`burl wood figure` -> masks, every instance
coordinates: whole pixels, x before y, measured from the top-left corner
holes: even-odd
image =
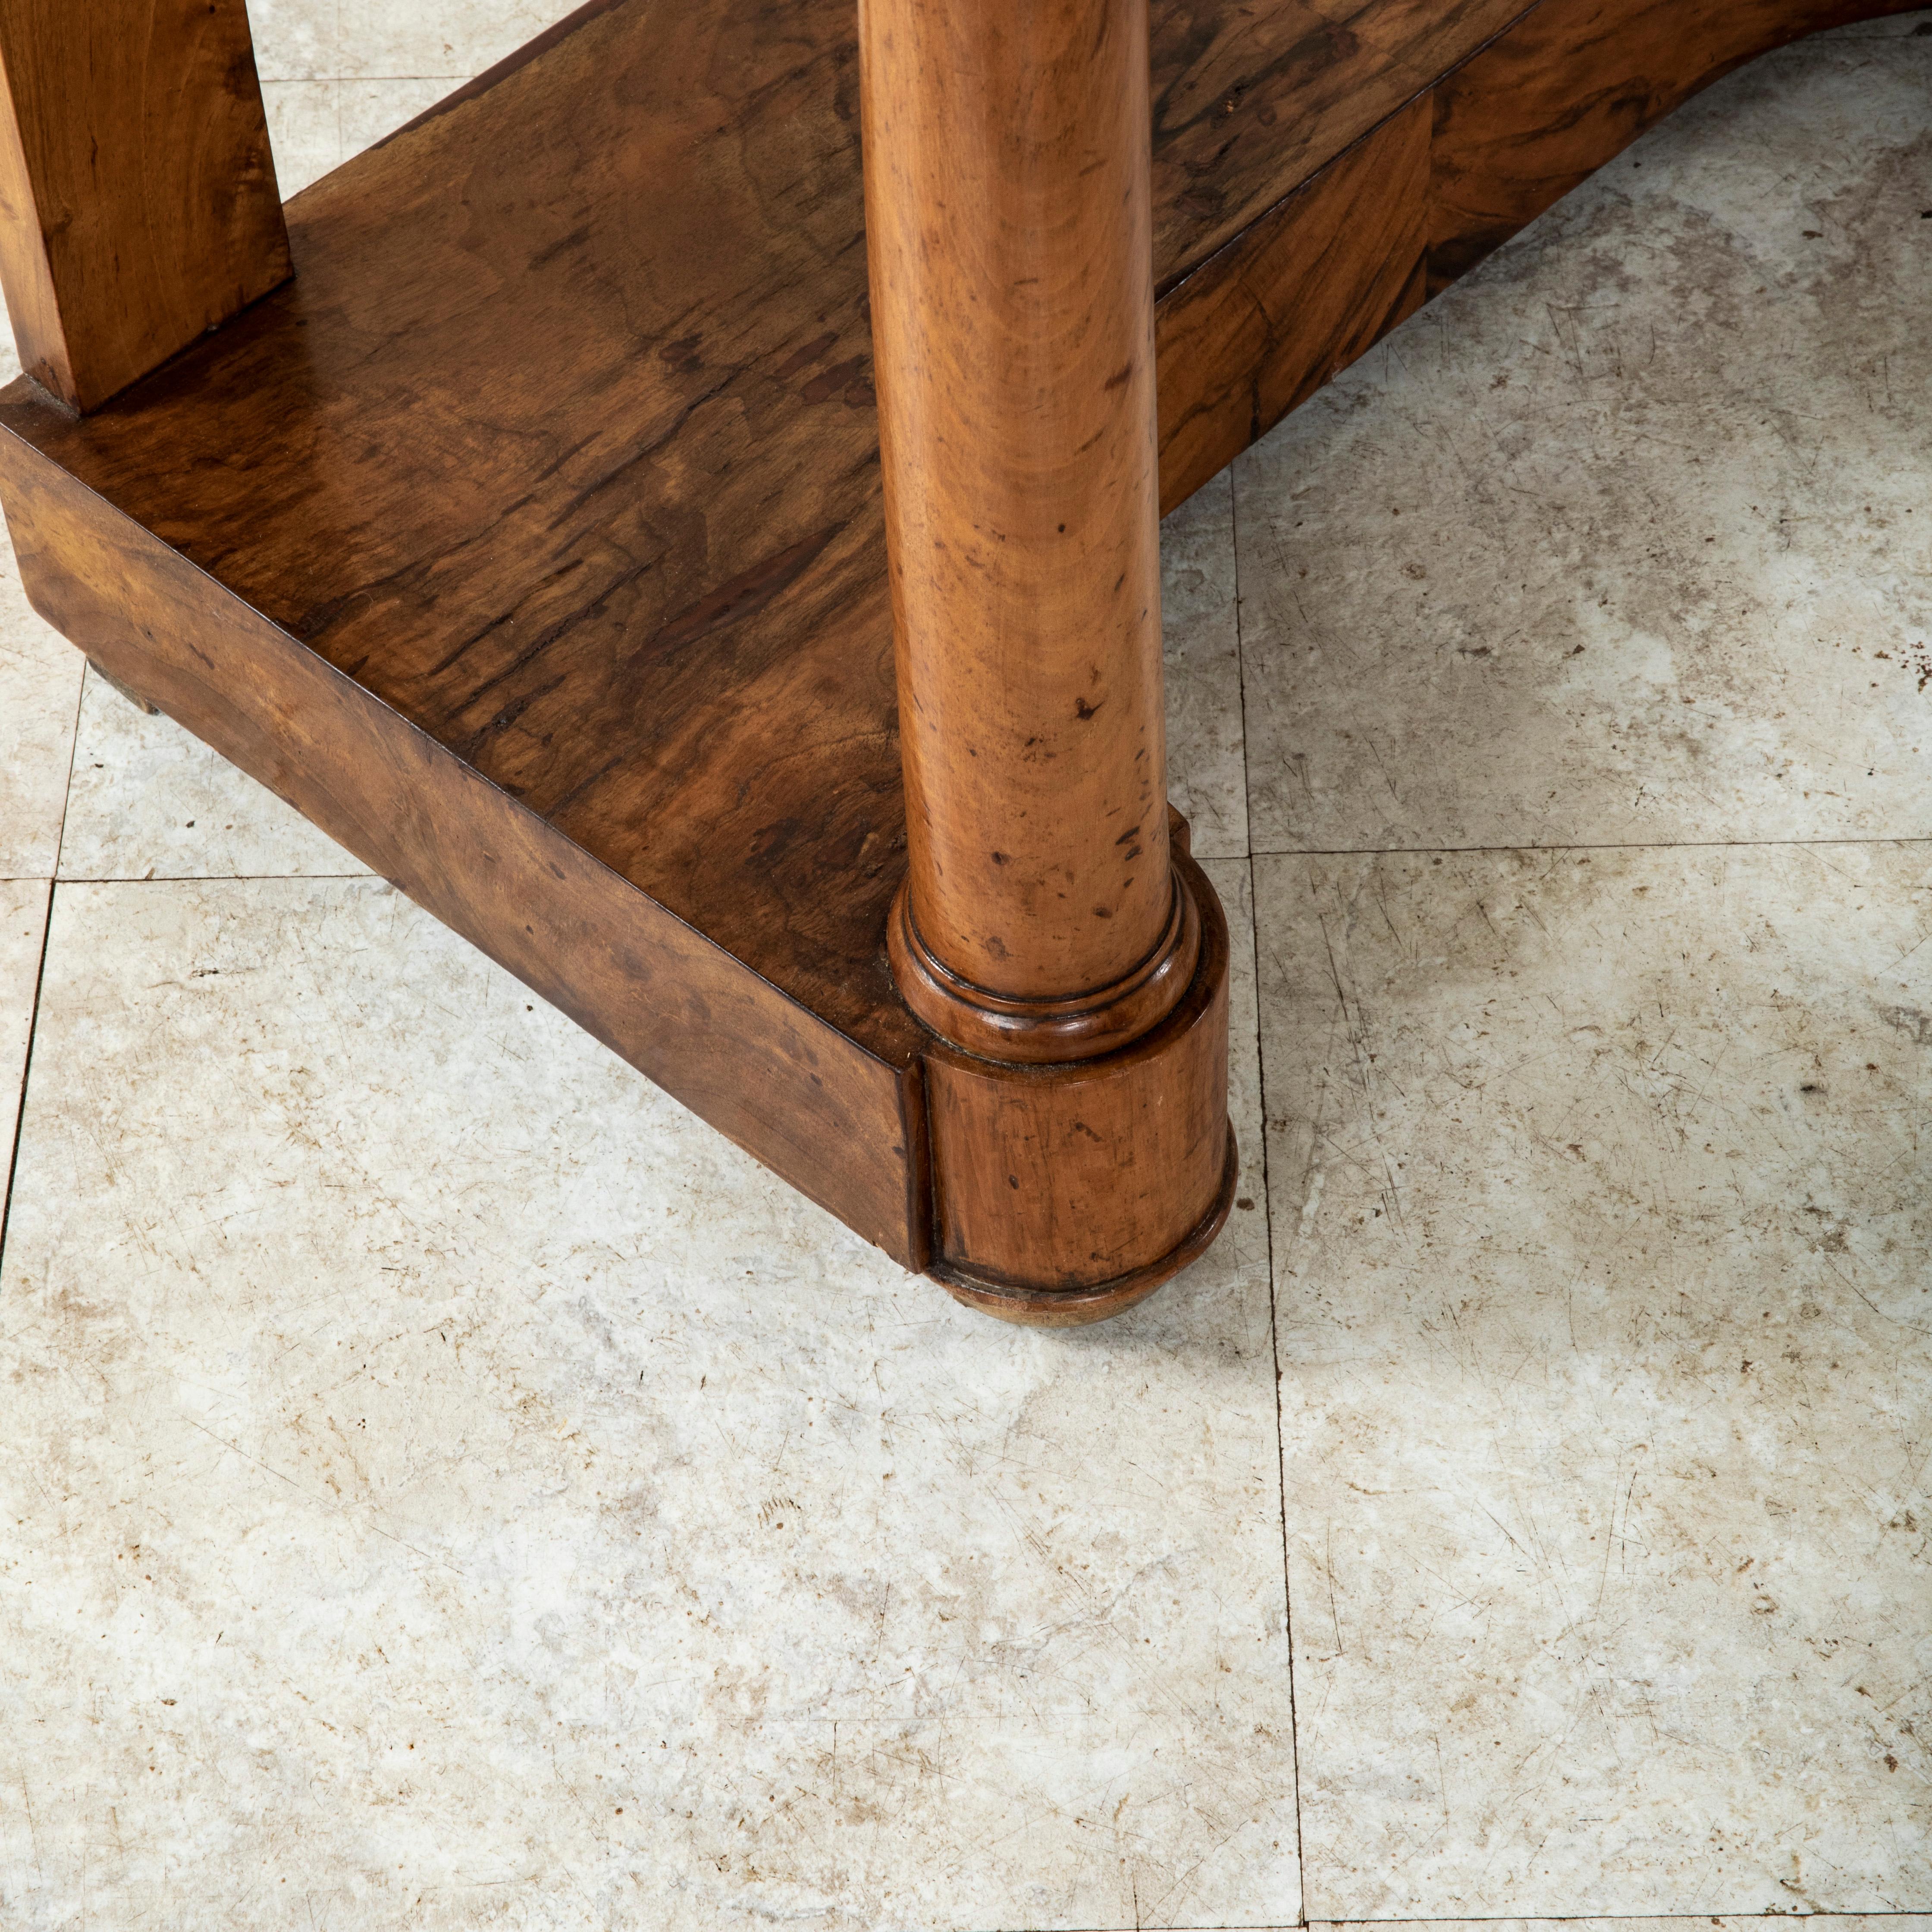
[[[27,374],[0,396],[0,494],[32,604],[125,690],[178,719],[860,1234],[976,1307],[1025,1323],[1083,1323],[1130,1306],[1206,1249],[1228,1211],[1238,1162],[1226,1114],[1228,938],[1165,793],[1157,518],[1388,331],[1701,86],[1774,44],[1916,0],[598,0],[284,207],[278,195],[243,0],[0,0],[0,274]]]

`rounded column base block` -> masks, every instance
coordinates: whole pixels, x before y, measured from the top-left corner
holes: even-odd
[[[1180,1002],[1196,972],[1202,940],[1198,908],[1182,882],[1176,865],[1169,916],[1156,948],[1133,970],[1112,986],[1054,999],[1008,996],[979,986],[955,974],[928,951],[913,918],[908,882],[902,882],[888,916],[887,945],[890,964],[902,996],[916,1017],[947,1042],[968,1052],[1004,1063],[1054,1064],[1097,1057],[1118,1050],[1147,1032]]]
[[[1228,949],[1226,922],[1210,884],[1189,857],[1177,855],[1176,873],[1198,934],[1194,969],[1178,1001],[1153,1029],[1117,1052],[1048,1066],[994,1062],[936,1042],[924,1058],[932,1190],[932,1273],[960,1301],[1002,1318],[1034,1325],[1072,1325],[1104,1319],[1135,1304],[1203,1253],[1221,1228],[1231,1203],[1238,1162],[1227,1114]]]
[[[1090,1288],[1054,1289],[1031,1288],[935,1267],[932,1273],[955,1299],[966,1306],[1018,1325],[1054,1328],[1084,1325],[1105,1321],[1137,1305],[1204,1253],[1221,1232],[1232,1208],[1239,1174],[1239,1157],[1231,1123],[1228,1124],[1221,1187],[1208,1214],[1178,1246],[1151,1264]]]

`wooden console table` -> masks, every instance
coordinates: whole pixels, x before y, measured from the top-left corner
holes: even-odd
[[[1699,87],[1773,44],[1915,0],[598,0],[283,208],[278,195],[243,0],[0,0],[0,272],[27,374],[0,396],[0,494],[33,605],[124,688],[172,716],[866,1238],[972,1304],[1017,1321],[1082,1322],[1130,1306],[1207,1247],[1227,1213],[1236,1170],[1226,1114],[1227,932],[1165,792],[1156,519],[1377,339]]]

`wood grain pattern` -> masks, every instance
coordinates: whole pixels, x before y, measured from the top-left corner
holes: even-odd
[[[788,1178],[912,1267],[929,1258],[926,1034],[896,992],[881,940],[906,854],[857,158],[858,68],[844,1],[620,0],[290,203],[296,278],[78,421],[26,380],[0,395],[0,485],[34,604],[123,682],[177,716]],[[1262,223],[1190,293],[1181,275],[1253,191],[1265,209],[1336,152],[1285,134],[1279,172],[1245,146],[1262,104],[1360,136],[1342,96],[1402,106],[1424,29],[1475,34],[1490,14],[1388,1],[1354,9],[1328,64],[1259,56],[1312,14],[1284,4],[1245,26],[1156,11],[1154,260],[1178,317],[1158,375],[1165,419],[1174,397],[1249,396],[1242,436],[1405,306],[1416,233],[1414,116],[1377,138],[1389,171],[1344,157],[1299,206]],[[1479,179],[1559,179],[1530,150],[1501,41],[1458,71],[1448,128],[1459,209],[1516,206]],[[1246,34],[1271,80],[1240,92],[1218,161],[1207,83],[1228,73]],[[977,1208],[950,1223],[956,1262],[998,1270]],[[1207,296],[1268,296],[1266,332],[1216,320]],[[1352,319],[1307,254],[1364,292]],[[1208,446],[1190,432],[1169,454],[1184,479]],[[1388,258],[1346,244],[1354,229],[1388,237]],[[1792,0],[1760,32],[1816,17]],[[1161,23],[1196,21],[1180,60]],[[1591,139],[1620,143],[1626,123],[1610,115]],[[1544,106],[1555,140],[1579,118]]]
[[[72,406],[92,409],[286,278],[290,264],[244,0],[0,0],[0,276],[24,368]]]
[[[1724,0],[1724,4],[1684,4],[1684,0],[1544,0],[1522,22],[1448,76],[1434,90],[1430,256],[1430,292],[1448,286],[1688,98],[1740,64],[1774,47],[1832,26],[1917,8],[1921,0]]]
[[[903,824],[858,190],[856,56],[844,42],[807,58],[749,5],[719,16],[633,4],[608,11],[496,84],[318,183],[287,205],[297,278],[98,412],[76,422],[16,388],[0,418],[237,596],[602,862],[737,956],[770,964],[781,988],[888,1060],[903,1060],[918,1035],[894,992],[878,942],[903,865]]]
[[[867,241],[908,838],[907,883],[887,932],[896,980],[911,1010],[953,1044],[997,1058],[1056,1061],[1108,1052],[1156,1023],[1187,988],[1199,944],[1168,856],[1162,692],[1145,0],[1047,0],[1013,12],[956,8],[948,0],[861,0],[860,22]]]
[[[1106,1318],[1138,1301],[1203,1250],[1226,1218],[1236,1172],[1226,1112],[1228,1050],[1228,933],[1213,890],[1190,857],[1181,855],[1178,868],[1203,926],[1198,968],[1186,995],[1160,1024],[1127,1049],[1093,1060],[1049,1067],[1007,1068],[940,1047],[927,1056],[935,1220],[934,1272],[963,1300],[1007,1319],[1047,1326]]]
[[[0,9],[0,52],[19,122],[14,138],[0,128],[0,167],[16,234],[34,238],[0,262],[27,367],[70,404],[89,410],[286,277],[289,263],[242,0],[8,0]],[[1278,0],[1262,9],[1234,10],[1212,0],[1162,0],[1152,20],[1157,255],[1163,286],[1184,274],[1346,146],[1522,10],[1525,0]],[[812,59],[851,60],[854,50],[851,6],[812,0],[781,17],[768,8],[707,8],[693,25],[728,46],[749,31]],[[401,132],[478,98],[622,0],[589,3]]]
[[[1178,506],[1250,443],[1420,306],[1425,295],[1431,115],[1426,98],[1400,111],[1178,286],[1160,305],[1156,327],[1160,372],[1160,464],[1163,512]]]
[[[52,464],[10,437],[0,439],[0,484],[19,560],[43,613],[129,692],[166,710],[735,1142],[912,1270],[928,1259],[924,1103],[915,1059],[884,1063],[670,914],[317,655],[262,620],[241,600],[99,499],[82,496]]]
[[[1754,56],[1820,28],[1914,8],[1918,0],[1542,0],[1246,229],[1164,295],[1157,310],[1163,510],[1173,508],[1350,362],[1698,89]]]
[[[1154,202],[1157,284],[1162,292],[1527,10],[1532,0],[1262,0],[1237,5],[1227,0],[1154,0],[1150,20],[1154,85]]]

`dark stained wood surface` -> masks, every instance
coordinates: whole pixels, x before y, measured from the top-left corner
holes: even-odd
[[[770,962],[784,989],[873,1050],[903,1063],[919,1036],[893,992],[878,945],[903,844],[862,245],[850,127],[857,108],[854,50],[774,32],[766,10],[656,8],[644,31],[635,2],[592,19],[542,57],[326,179],[288,204],[297,278],[96,415],[76,423],[22,394],[0,418],[262,614],[591,854],[742,958]]]
[[[239,599],[99,500],[79,494],[52,464],[10,441],[0,454],[8,524],[22,568],[48,617],[136,698],[158,704],[711,1123],[913,1270],[927,1262],[925,1120],[918,1064],[906,1054],[888,1066],[670,914],[316,655],[260,621]]]
[[[1400,110],[1181,283],[1160,307],[1156,326],[1161,379],[1160,444],[1163,512],[1182,502],[1246,447],[1419,307],[1425,298],[1430,117],[1426,98]]]
[[[1448,286],[1695,92],[1766,50],[1826,28],[1882,14],[1914,10],[1923,0],[1724,0],[1724,4],[1686,4],[1684,0],[1544,0],[1514,29],[1450,76],[1434,91],[1430,262],[1431,293]]]
[[[1754,55],[1825,27],[1916,8],[1921,0],[1541,0],[1312,177],[1165,293],[1158,309],[1163,509],[1172,508],[1357,356],[1698,89]]]
[[[1527,11],[1532,0],[1154,0],[1151,14],[1156,280],[1163,292],[1309,178]]]
[[[92,408],[286,278],[290,262],[244,0],[0,0],[0,274],[24,367],[73,406]]]
[[[779,13],[745,0],[589,8],[577,29],[326,178],[288,204],[298,278],[82,423],[17,391],[0,420],[580,845],[875,1052],[903,1059],[916,1040],[874,944],[904,861],[856,153],[857,73],[848,0],[811,0]],[[1175,48],[1221,86],[1230,55],[1166,12],[1164,179],[1243,181],[1215,204],[1224,212],[1274,191],[1256,167],[1204,151]],[[1299,73],[1322,100],[1382,58],[1387,32],[1363,38],[1336,70],[1315,54],[1349,46],[1297,0],[1256,33],[1268,98],[1284,104]],[[1219,234],[1211,220],[1159,212],[1159,272],[1178,271],[1176,238]],[[1402,4],[1389,17],[1437,35],[1435,9]]]
[[[0,482],[35,604],[124,684],[158,701],[746,1145],[911,1266],[926,1256],[922,1033],[894,990],[881,940],[905,856],[856,154],[857,74],[846,1],[622,0],[297,197],[287,209],[298,278],[80,421],[23,380],[1,396]],[[1410,101],[1423,30],[1479,38],[1490,14],[1394,0],[1353,9],[1316,60],[1311,9],[1282,5],[1214,34],[1172,7],[1156,14],[1154,246],[1174,328],[1161,398],[1223,398],[1197,419],[1243,440],[1412,300],[1417,109],[1340,160],[1336,153]],[[1493,212],[1519,180],[1558,180],[1586,150],[1544,163],[1514,105],[1528,86],[1496,44],[1463,70],[1451,111],[1456,207]],[[1186,284],[1184,269],[1325,161],[1333,172]],[[1309,250],[1324,250],[1362,306],[1313,298]],[[1816,8],[1746,0],[1765,45]],[[1212,98],[1246,45],[1257,76],[1216,126]],[[1273,307],[1259,334],[1216,316],[1214,295]],[[1256,152],[1264,107],[1288,128],[1272,177]],[[1204,430],[1172,457],[1182,482],[1214,456]],[[1558,133],[1577,118],[1558,92],[1531,116]],[[1347,245],[1358,225],[1387,238],[1392,260]],[[1612,114],[1591,138],[1620,144],[1634,128]],[[1304,142],[1292,100],[1336,143]],[[1724,13],[1717,0],[1684,0],[1680,20]],[[1652,0],[1616,0],[1640,24]]]

